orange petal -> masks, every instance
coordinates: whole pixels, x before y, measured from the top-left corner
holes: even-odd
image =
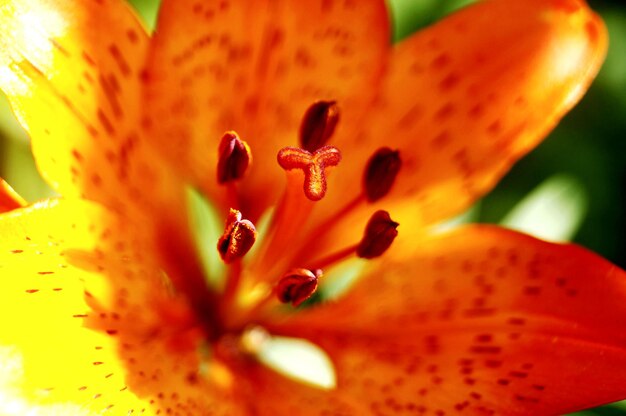
[[[625,398],[626,374],[614,369],[626,366],[626,338],[623,328],[626,323],[626,273],[578,246],[552,244],[497,227],[477,226],[429,239],[404,239],[395,243],[414,248],[405,252],[394,251],[378,262],[371,262],[366,274],[344,298],[269,327],[274,331],[307,338],[325,349],[335,363],[339,391],[361,398],[371,407],[384,413],[390,409],[426,409],[434,414],[438,411],[450,414],[463,409],[472,413],[519,415],[536,414],[560,414]]]
[[[142,197],[140,190],[151,189],[151,194],[143,193],[145,199],[155,198],[164,175],[158,170],[159,165],[149,155],[140,136],[140,80],[148,43],[147,33],[125,2],[118,0],[79,2],[64,0],[29,0],[23,1],[3,0],[0,9],[0,86],[8,96],[16,114],[32,138],[34,153],[40,170],[57,191],[66,196],[80,196],[99,201],[118,209]]]
[[[196,377],[201,367],[196,343],[201,335],[186,304],[172,295],[163,273],[149,254],[139,232],[123,219],[115,216],[94,205],[80,202],[53,201],[14,211],[0,217],[0,261],[2,276],[0,283],[0,310],[4,317],[0,340],[0,352],[14,371],[0,377],[1,392],[0,413],[5,414],[7,403],[30,410],[41,409],[46,414],[68,403],[80,404],[83,411],[96,415],[111,407],[113,414],[166,414],[170,408],[199,415],[198,409],[213,409],[218,414],[237,414],[227,391],[217,389],[210,381]]]
[[[507,0],[487,0],[462,10],[397,45],[390,56],[390,66],[377,104],[363,127],[362,134],[346,137],[334,144],[344,151],[344,162],[332,179],[327,196],[332,201],[349,200],[359,192],[353,182],[360,179],[367,160],[379,147],[386,146],[399,150],[403,165],[390,195],[378,203],[402,224],[433,223],[459,212],[489,190],[517,159],[533,148],[580,98],[597,72],[604,58],[607,45],[606,30],[601,20],[589,10],[583,0],[533,0],[514,2]],[[376,209],[369,207],[367,216]]]
[[[22,207],[26,205],[26,201],[18,194],[13,189],[7,182],[0,178],[0,213],[2,213],[16,209]]]
[[[162,6],[149,65],[147,106],[151,124],[150,133],[166,156],[192,181],[210,193],[221,194],[216,182],[217,152],[220,138],[226,130],[235,130],[251,146],[254,162],[242,193],[245,214],[253,218],[277,199],[284,174],[275,162],[279,148],[296,145],[300,120],[308,106],[320,99],[338,101],[342,112],[339,130],[354,127],[374,90],[369,87],[376,84],[383,62],[381,58],[389,46],[388,18],[384,2],[377,0],[354,2],[330,2],[323,0],[259,1],[252,5],[244,1],[219,1],[165,0]]]
[[[254,414],[271,416],[272,415],[292,415],[305,416],[328,415],[368,415],[368,410],[358,398],[351,397],[334,390],[325,390],[309,386],[292,380],[259,365],[246,367],[242,382],[249,386],[247,399],[251,408],[255,410]]]

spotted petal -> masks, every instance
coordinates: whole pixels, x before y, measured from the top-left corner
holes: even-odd
[[[0,274],[2,281],[0,308],[3,318],[0,346],[4,371],[0,379],[0,413],[22,415],[29,411],[39,411],[43,414],[100,414],[109,408],[115,414],[141,413],[146,414],[165,414],[168,409],[185,410],[197,415],[200,408],[217,415],[237,415],[226,391],[216,384],[216,378],[198,376],[200,359],[196,347],[201,334],[195,329],[195,322],[187,304],[172,294],[163,272],[146,253],[142,235],[126,221],[94,205],[82,202],[52,201],[13,211],[0,217]],[[70,413],[78,410],[62,407],[69,403],[80,405],[81,413]]]
[[[373,413],[390,414],[401,409],[449,415],[464,409],[473,414],[559,414],[625,398],[626,375],[614,369],[626,366],[626,338],[622,329],[626,323],[626,273],[583,249],[572,245],[554,245],[506,230],[488,226],[475,226],[435,238],[406,240],[398,243],[412,244],[413,252],[405,256],[396,250],[368,269],[366,274],[346,296],[336,303],[328,304],[271,327],[281,332],[310,339],[327,351],[336,366],[339,391],[363,398]]]
[[[396,45],[389,58],[389,67],[378,100],[359,135],[339,137],[336,145],[345,151],[344,162],[331,181],[327,198],[340,206],[357,195],[353,181],[360,179],[368,158],[382,145],[399,150],[403,166],[390,195],[379,202],[402,224],[431,223],[447,218],[465,208],[492,187],[517,159],[533,148],[580,98],[597,72],[606,52],[607,38],[603,22],[580,0],[531,0],[525,1],[487,0],[468,7]]]
[[[162,5],[148,67],[150,72],[147,82],[146,112],[149,132],[164,153],[186,177],[218,198],[221,192],[216,188],[217,150],[222,133],[234,129],[251,145],[254,161],[243,195],[245,214],[253,217],[277,199],[284,173],[276,164],[276,154],[281,147],[296,145],[300,120],[308,106],[317,100],[336,100],[342,104],[342,119],[338,129],[355,127],[364,110],[363,102],[368,102],[375,91],[370,87],[377,83],[389,43],[388,18],[384,2],[379,0],[356,1],[292,0],[247,2],[242,0],[220,1],[165,0]]]
[[[140,80],[149,40],[146,32],[124,1],[116,0],[79,2],[63,0],[1,0],[0,5],[0,24],[3,29],[0,35],[0,86],[7,95],[16,114],[32,138],[34,154],[39,168],[47,180],[64,196],[83,196],[123,210],[126,205],[156,198],[166,178],[140,138]],[[151,189],[152,193],[141,193],[142,189]]]
[[[326,390],[313,387],[294,381],[259,365],[255,364],[244,369],[245,376],[241,382],[247,386],[247,399],[251,414],[256,414],[265,416],[278,415],[289,415],[308,416],[328,414],[345,416],[358,415],[367,415],[367,408],[356,398],[330,390]]]

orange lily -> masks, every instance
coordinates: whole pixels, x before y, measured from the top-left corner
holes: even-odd
[[[552,244],[491,226],[471,226],[440,235],[431,226],[463,209],[491,188],[512,163],[535,145],[578,100],[598,70],[606,50],[605,26],[580,0],[485,0],[392,47],[384,1],[310,0],[245,2],[237,0],[164,0],[153,37],[121,0],[0,0],[0,84],[30,136],[40,171],[63,197],[27,206],[5,185],[1,186],[0,307],[4,317],[0,338],[0,408],[4,414],[320,415],[407,414],[544,415],[561,413],[626,398],[626,356],[625,272],[579,247]],[[252,331],[306,339],[322,348],[333,362],[337,385],[324,390],[283,376],[258,363]],[[186,187],[196,187],[228,223],[217,247],[227,268],[225,285],[209,283],[218,271],[204,266],[193,236]],[[349,260],[360,264],[360,277],[343,297],[311,307],[296,307]],[[253,227],[274,206],[268,227]]]

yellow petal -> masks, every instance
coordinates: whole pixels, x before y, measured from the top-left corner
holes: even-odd
[[[0,35],[0,86],[7,95],[17,116],[32,138],[34,154],[39,168],[50,184],[64,196],[82,196],[123,210],[127,204],[155,198],[166,179],[140,137],[140,88],[148,41],[147,33],[125,2],[118,0],[79,2],[63,0],[1,0],[0,5],[0,24],[3,29]],[[151,194],[145,193],[143,189],[151,189]]]
[[[163,2],[148,68],[148,115],[151,121],[149,132],[166,156],[194,183],[213,194],[221,193],[216,184],[217,149],[222,133],[234,129],[251,147],[254,163],[244,185],[242,212],[253,219],[280,195],[280,188],[274,185],[283,181],[284,173],[276,164],[276,154],[281,147],[296,145],[300,120],[308,106],[317,100],[338,100],[343,118],[338,128],[350,130],[363,114],[363,102],[368,102],[375,91],[369,87],[376,84],[389,42],[388,18],[384,2],[376,0],[356,2],[329,2],[321,0],[258,1],[253,4],[243,1],[217,1],[167,0]]]
[[[0,227],[3,237],[0,250],[2,279],[0,292],[2,315],[10,318],[4,320],[0,340],[1,346],[13,348],[13,361],[22,377],[12,380],[14,389],[20,392],[19,399],[35,404],[53,404],[76,403],[95,413],[112,404],[139,409],[140,404],[132,394],[120,391],[125,385],[123,368],[116,356],[115,338],[84,328],[84,319],[90,311],[85,299],[85,280],[90,278],[89,273],[72,266],[64,254],[66,248],[92,250],[97,237],[86,229],[87,220],[82,206],[61,206],[53,202],[5,214],[0,219]],[[68,224],[76,224],[75,228],[70,228]]]
[[[0,246],[0,309],[4,317],[0,340],[3,352],[10,355],[14,368],[12,380],[1,380],[6,387],[3,392],[14,406],[30,406],[34,409],[56,409],[70,403],[96,415],[109,408],[113,414],[166,414],[169,408],[201,415],[205,408],[232,415],[233,402],[228,400],[229,391],[217,389],[213,382],[199,377],[201,358],[196,347],[202,336],[187,303],[172,294],[170,284],[143,240],[143,234],[126,221],[94,205],[82,202],[53,201],[14,211],[0,217],[0,232],[3,236]]]
[[[325,350],[334,362],[339,393],[361,398],[369,408],[385,412],[389,409],[421,409],[451,413],[463,409],[470,413],[518,415],[539,414],[560,414],[625,398],[626,375],[614,369],[626,366],[626,337],[622,328],[626,322],[626,272],[577,246],[551,244],[496,227],[476,226],[433,238],[397,240],[408,250],[393,251],[379,261],[371,262],[364,276],[344,298],[269,327],[274,331],[307,338]]]

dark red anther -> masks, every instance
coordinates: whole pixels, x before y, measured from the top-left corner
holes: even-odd
[[[277,156],[278,163],[284,170],[301,169],[304,173],[305,177],[304,184],[304,192],[308,199],[313,201],[317,201],[323,198],[326,192],[327,185],[326,183],[325,168],[338,165],[341,160],[341,153],[335,146],[325,146],[318,149],[312,153],[304,149],[292,147],[286,147],[280,150]]]
[[[332,136],[339,121],[339,109],[335,101],[318,101],[311,105],[307,110],[303,118],[300,128],[300,143],[302,148],[310,152],[313,152],[325,145]]]
[[[402,164],[400,157],[399,151],[384,147],[376,151],[369,160],[364,173],[363,182],[364,191],[368,201],[373,202],[378,200],[387,195],[394,183]]]
[[[289,271],[280,279],[275,289],[276,294],[279,300],[283,303],[291,303],[295,308],[311,297],[316,291],[318,286],[318,282],[322,275],[320,268],[313,271],[302,268],[297,268]]]
[[[372,215],[366,227],[363,238],[358,245],[356,251],[358,257],[369,259],[378,257],[384,253],[390,246],[398,234],[397,228],[400,224],[391,220],[389,213],[383,210],[379,210]]]
[[[242,216],[240,212],[231,208],[226,221],[225,231],[218,241],[217,248],[224,263],[230,263],[244,256],[251,248],[256,240],[257,234],[255,227],[249,220],[242,220]]]
[[[229,131],[224,134],[221,140],[218,151],[219,155],[217,171],[217,177],[218,183],[223,184],[232,181],[241,179],[244,175],[251,161],[251,152],[249,147],[246,142],[242,141],[235,132]]]

